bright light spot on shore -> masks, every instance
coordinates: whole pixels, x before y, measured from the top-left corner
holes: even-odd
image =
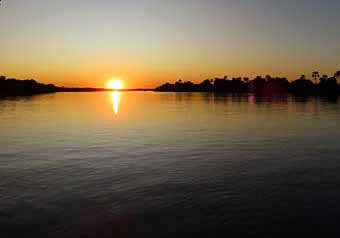
[[[118,90],[123,89],[123,82],[122,80],[118,78],[116,78],[109,80],[107,83],[107,88],[109,89]]]

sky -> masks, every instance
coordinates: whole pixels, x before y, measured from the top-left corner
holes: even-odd
[[[334,0],[200,0],[40,0],[3,0],[0,9],[0,75],[19,78],[33,78],[44,83],[53,83],[59,86],[72,86],[105,87],[107,80],[118,77],[125,81],[125,88],[152,88],[167,81],[173,82],[179,79],[199,82],[207,78],[222,77],[268,75],[286,77],[292,81],[302,74],[310,76],[313,71],[318,71],[322,74],[333,75],[335,71],[340,70],[340,0]]]

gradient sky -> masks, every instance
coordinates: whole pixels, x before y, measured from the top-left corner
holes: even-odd
[[[331,75],[340,68],[340,0],[334,0],[201,0],[32,0],[3,0],[0,9],[0,74],[10,77],[27,78],[34,78],[41,82],[67,86],[105,87],[106,81],[112,77],[121,77],[128,88],[145,87],[153,87],[166,81],[187,80],[198,82],[204,79],[225,75],[234,76],[252,76],[269,74],[273,76],[283,76],[294,79],[303,73],[309,76],[315,69],[321,73]]]

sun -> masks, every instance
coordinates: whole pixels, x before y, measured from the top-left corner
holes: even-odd
[[[116,78],[109,80],[107,83],[107,88],[109,89],[118,90],[123,89],[123,82],[122,80],[118,78]]]

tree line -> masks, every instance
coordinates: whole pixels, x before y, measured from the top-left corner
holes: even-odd
[[[52,84],[45,84],[39,83],[33,79],[20,80],[18,79],[12,78],[8,78],[8,79],[4,76],[0,76],[0,96],[21,96],[37,94],[44,93],[56,92],[59,88]]]
[[[264,77],[258,76],[251,80],[247,77],[237,77],[230,79],[226,75],[222,78],[207,79],[198,84],[188,81],[179,80],[173,84],[169,83],[166,83],[154,89],[155,91],[172,92],[204,92],[239,93],[255,93],[261,95],[273,95],[287,93],[292,93],[298,95],[340,95],[340,84],[337,83],[340,79],[340,71],[338,71],[331,77],[324,75],[320,76],[319,72],[316,71],[311,74],[312,79],[307,79],[306,75],[301,75],[301,77],[291,82],[286,79],[288,78],[276,77],[272,77],[268,75]],[[64,92],[93,91],[102,91],[106,89],[84,88],[70,88],[58,87],[52,84],[43,84],[31,79],[21,80],[13,78],[7,78],[4,76],[0,76],[0,96],[12,96],[31,95],[43,93],[48,93],[64,91]]]
[[[188,81],[179,80],[173,84],[169,83],[166,83],[156,88],[155,91],[182,92],[217,92],[240,93],[253,93],[265,95],[271,95],[285,93],[291,93],[305,95],[336,95],[340,94],[340,86],[337,81],[340,80],[340,71],[337,71],[332,77],[328,77],[328,75],[322,75],[321,77],[319,72],[316,71],[312,73],[312,80],[308,79],[305,75],[301,75],[301,77],[291,82],[287,78],[277,77],[272,77],[268,75],[264,77],[258,76],[251,80],[247,77],[236,77],[229,79],[227,75],[222,78],[206,79],[198,84]]]

